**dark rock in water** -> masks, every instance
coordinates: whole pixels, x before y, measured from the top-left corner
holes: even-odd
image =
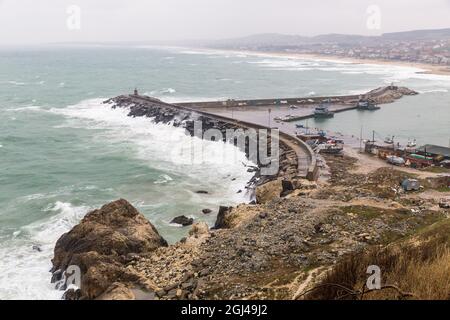
[[[209,192],[204,190],[199,190],[195,192],[198,194],[209,194]]]
[[[132,254],[146,254],[162,246],[167,246],[167,242],[161,237],[153,225],[129,203],[122,199],[108,204],[87,214],[72,230],[60,237],[55,246],[52,270],[54,274],[52,280],[58,281],[69,266],[77,266],[81,273],[81,280],[80,291],[81,299],[94,299],[100,296],[115,282],[126,282],[133,283],[139,280],[139,275],[133,273],[126,268],[126,257]],[[70,293],[71,297],[75,295]]]
[[[81,290],[79,289],[68,289],[63,295],[62,299],[65,300],[80,300],[81,296]]]
[[[179,224],[183,226],[193,225],[194,219],[193,218],[189,218],[183,215],[181,216],[176,217],[170,222],[172,223]]]
[[[238,190],[237,192],[238,194],[243,192],[241,191],[243,190]]]
[[[42,251],[41,247],[37,245],[33,245],[32,248],[33,250],[38,252],[42,252]]]
[[[212,212],[212,210],[210,209],[203,209],[202,212],[204,214],[208,214]]]
[[[233,207],[220,206],[219,210],[214,227],[212,228],[215,229],[227,228],[228,226],[226,222],[226,216],[231,212],[232,208]]]
[[[57,271],[53,272],[51,280],[51,283],[55,283],[61,280],[62,279],[63,273],[61,270],[55,270]]]

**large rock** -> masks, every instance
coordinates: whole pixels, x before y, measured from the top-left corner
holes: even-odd
[[[193,224],[194,220],[193,218],[189,218],[183,215],[182,216],[178,216],[173,219],[172,219],[171,223],[176,224],[178,224],[184,226],[188,226]]]
[[[155,227],[126,200],[121,199],[104,206],[87,214],[71,231],[65,234],[57,241],[54,252],[54,258],[52,259],[54,276],[52,281],[56,282],[61,279],[66,269],[70,266],[78,266],[81,272],[81,299],[95,299],[105,292],[114,282],[122,281],[131,283],[139,280],[139,276],[128,271],[125,266],[134,256],[148,253],[162,246],[167,246],[167,242],[161,237]]]
[[[281,195],[283,191],[283,187],[282,184],[281,179],[277,179],[266,183],[257,187],[256,190],[256,199],[257,203],[262,204],[266,203],[274,199],[280,198]]]
[[[219,212],[218,212],[215,224],[213,228],[214,229],[219,229],[228,228],[228,225],[226,221],[227,219],[227,215],[229,215],[231,213],[232,209],[232,207],[220,206],[219,208]]]

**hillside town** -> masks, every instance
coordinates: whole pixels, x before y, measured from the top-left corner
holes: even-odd
[[[310,45],[304,45],[293,48],[284,49],[286,51],[307,54],[316,54],[347,57],[362,59],[378,59],[399,61],[431,64],[440,65],[450,65],[450,40],[430,40],[426,41],[418,40],[412,41],[387,41],[366,45],[356,45],[329,43]]]

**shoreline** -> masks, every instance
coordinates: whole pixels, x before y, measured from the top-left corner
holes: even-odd
[[[377,59],[367,59],[346,57],[342,56],[319,54],[312,54],[277,51],[265,51],[245,50],[223,49],[219,50],[241,54],[264,56],[277,57],[300,59],[309,59],[333,62],[355,64],[387,65],[399,67],[405,67],[419,69],[414,73],[419,74],[429,74],[445,76],[450,76],[450,66],[437,65],[415,62],[400,61]],[[215,50],[211,48],[203,48],[207,50]]]

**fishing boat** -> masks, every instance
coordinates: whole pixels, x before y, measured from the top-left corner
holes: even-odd
[[[302,124],[296,124],[296,128],[304,128],[306,127]]]
[[[357,109],[360,110],[377,110],[381,108],[373,102],[369,100],[360,100],[357,104]]]
[[[417,145],[415,138],[414,140],[410,141],[412,140],[408,141],[407,146],[409,148],[415,148]]]
[[[321,104],[315,108],[314,113],[314,117],[317,118],[329,118],[334,117],[334,112],[330,111],[328,108],[328,106],[322,103],[323,104]]]
[[[390,137],[386,137],[384,141],[386,144],[394,144],[394,136]]]
[[[319,151],[320,153],[331,154],[340,154],[343,150],[343,145],[340,144],[328,143],[327,144],[323,144],[318,147],[320,147]]]

